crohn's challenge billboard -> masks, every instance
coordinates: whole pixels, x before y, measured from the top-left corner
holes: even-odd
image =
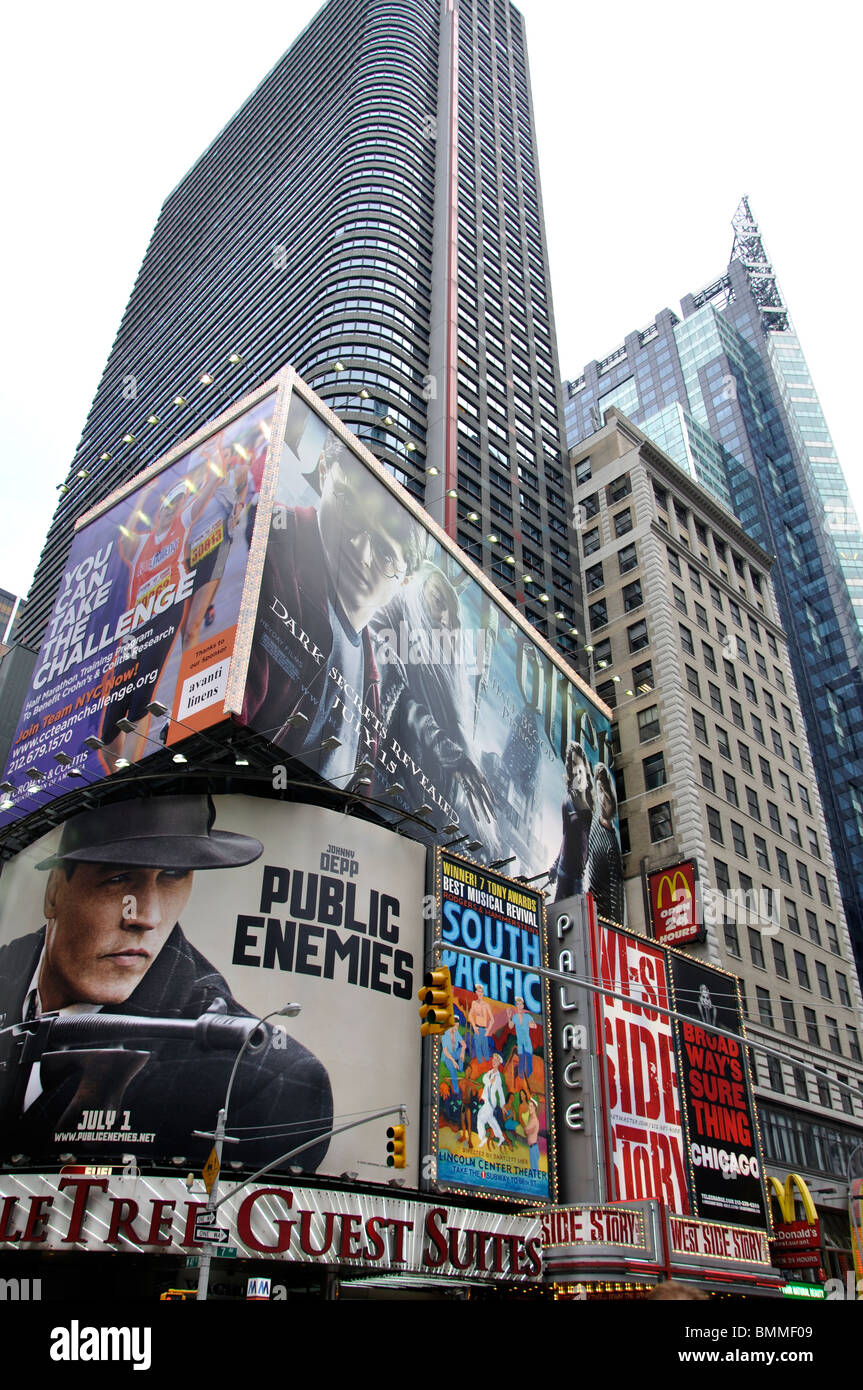
[[[484,862],[507,859],[513,874],[551,872],[561,898],[591,888],[601,917],[623,921],[624,897],[609,718],[584,683],[556,661],[531,629],[383,468],[295,377],[289,398],[279,409],[280,456],[271,448],[260,502],[270,521],[256,532],[251,565],[261,580],[253,628],[232,673],[227,705],[253,728],[335,786],[387,802],[394,817],[417,811],[435,831],[452,824]]]
[[[228,1115],[228,1133],[240,1142],[227,1144],[224,1159],[254,1170],[282,1157],[284,1170],[338,1174],[352,1170],[361,1181],[387,1181],[386,1129],[396,1114],[329,1138],[331,1128],[376,1110],[406,1106],[408,1125],[406,1181],[418,1185],[420,1043],[415,998],[423,967],[424,848],[403,838],[394,857],[392,832],[318,808],[238,796],[156,796],[83,811],[3,867],[0,891],[0,1154],[55,1164],[71,1153],[77,1161],[111,1163],[132,1152],[141,1163],[202,1162],[213,1143],[193,1131],[213,1131],[235,1058],[250,1030],[253,1035],[237,1070]],[[298,1003],[302,1012],[253,1028],[254,1019]]]
[[[224,698],[248,566],[249,548],[277,396],[274,385],[259,391],[117,491],[79,521],[18,724],[3,780],[9,785],[0,803],[0,827],[21,817],[49,799],[106,776],[224,718]],[[152,715],[147,708],[154,701],[165,707],[170,717]]]

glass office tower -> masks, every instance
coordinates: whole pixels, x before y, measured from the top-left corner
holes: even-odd
[[[581,619],[569,538],[571,487],[561,456],[562,412],[523,19],[507,0],[329,0],[167,199],[162,209],[60,498],[33,586],[20,640],[37,645],[47,621],[77,515],[289,361],[559,649],[576,661]]]
[[[863,587],[860,582],[863,540],[800,347],[746,199],[735,214],[733,255],[725,274],[699,293],[682,299],[680,316],[665,308],[647,329],[627,335],[624,345],[564,387],[567,437],[570,448],[593,433],[609,405],[616,405],[738,516],[747,532],[777,558],[773,578],[807,727],[857,963],[863,966],[863,693]]]

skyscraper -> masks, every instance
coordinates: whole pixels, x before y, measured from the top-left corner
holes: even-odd
[[[560,393],[523,20],[508,0],[329,0],[167,199],[157,223],[67,478],[32,588],[21,639],[35,646],[44,631],[76,515],[289,361],[564,654],[574,655],[581,619],[568,533],[571,485],[561,458]]]
[[[771,577],[770,558],[722,506],[613,407],[603,428],[572,449],[576,503],[584,518],[582,570],[596,690],[614,709],[620,747],[615,763],[629,924],[660,935],[663,877],[667,902],[692,865],[698,922],[705,928],[702,942],[680,937],[685,951],[741,977],[748,1035],[766,1048],[753,1064],[767,1170],[783,1181],[789,1166],[814,1182],[828,1173],[837,1190],[829,1217],[839,1248],[846,1249],[847,1161],[863,1135],[863,1065],[860,996],[818,789]],[[652,914],[650,883],[657,884],[659,913]]]
[[[594,432],[607,406],[616,405],[724,504],[732,507],[747,532],[776,559],[773,579],[805,719],[858,969],[863,968],[863,714],[860,559],[863,540],[799,344],[746,199],[735,214],[733,255],[726,272],[700,292],[681,300],[681,317],[664,308],[646,330],[629,334],[624,344],[565,386],[568,441],[571,447]]]

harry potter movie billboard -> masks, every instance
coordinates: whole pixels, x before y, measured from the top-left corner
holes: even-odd
[[[244,658],[234,663],[227,706],[280,748],[338,787],[384,802],[395,818],[416,812],[436,831],[450,825],[486,863],[506,858],[513,874],[550,872],[560,898],[591,889],[601,917],[623,921],[623,885],[609,717],[583,682],[553,657],[551,650],[394,480],[294,376],[289,401],[280,407],[281,456],[271,449],[261,500],[270,524],[256,532],[252,568],[261,567],[260,597]]]
[[[238,1161],[248,1172],[282,1158],[284,1170],[338,1174],[351,1169],[363,1181],[386,1181],[386,1127],[399,1121],[396,1113],[330,1138],[330,1129],[372,1111],[406,1106],[409,1137],[405,1178],[414,1187],[418,1180],[420,1046],[415,997],[422,971],[425,850],[400,838],[398,856],[392,856],[392,832],[315,807],[231,795],[140,798],[82,812],[4,865],[0,892],[0,1156],[54,1164],[70,1153],[80,1162],[117,1162],[131,1152],[141,1165],[164,1165],[178,1159],[199,1167],[213,1143],[196,1131],[213,1132],[235,1058],[250,1033],[231,1091],[224,1162]],[[302,1011],[256,1028],[255,1020],[297,1003]]]

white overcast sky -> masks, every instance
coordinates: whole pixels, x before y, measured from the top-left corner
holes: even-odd
[[[800,337],[857,505],[863,511],[859,419],[861,288],[860,259],[860,20],[849,0],[754,0],[713,5],[673,0],[524,0],[562,374],[577,377],[588,359],[605,356],[632,330],[722,273],[731,250],[730,220],[741,195],[748,194]],[[153,0],[129,5],[112,0],[16,5],[5,21],[6,59],[0,101],[5,212],[0,226],[3,327],[0,587],[26,593],[56,501],[56,484],[65,476],[162,201],[319,7],[317,0]]]

